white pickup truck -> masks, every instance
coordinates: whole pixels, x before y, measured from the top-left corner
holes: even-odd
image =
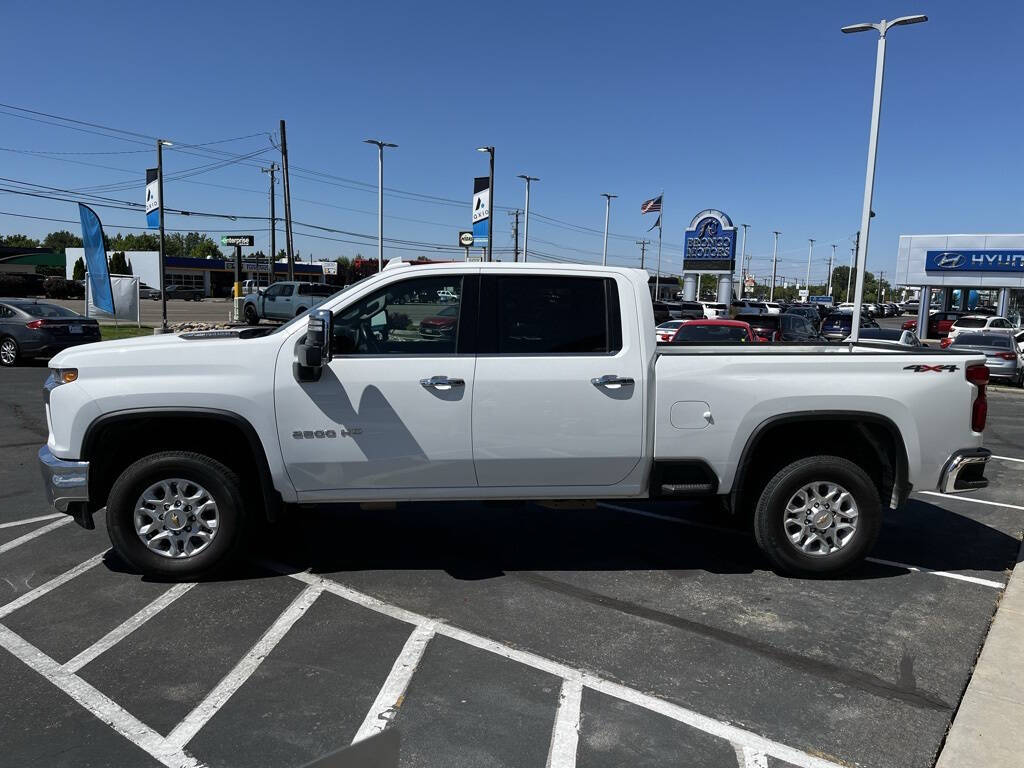
[[[390,262],[386,269],[325,300],[320,308],[281,326],[148,337],[75,347],[53,357],[45,391],[49,437],[38,455],[51,504],[91,529],[93,512],[105,506],[108,532],[118,554],[146,574],[190,580],[221,566],[237,551],[252,520],[290,515],[298,504],[469,499],[684,499],[718,497],[724,512],[749,521],[762,550],[775,569],[798,575],[834,574],[861,560],[873,547],[885,509],[898,509],[913,487],[951,492],[984,486],[987,370],[982,356],[879,345],[655,345],[647,274],[639,270],[542,264],[460,263],[421,266]],[[439,302],[439,290],[458,296],[457,304]]]

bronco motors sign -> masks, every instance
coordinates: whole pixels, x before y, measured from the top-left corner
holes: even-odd
[[[697,214],[685,232],[685,244],[683,267],[683,272],[707,272],[718,273],[735,271],[736,229],[727,215],[720,211],[712,209],[707,209]]]
[[[946,251],[930,250],[926,252],[925,270],[929,272],[1015,272],[1024,274],[1024,250],[972,250]]]

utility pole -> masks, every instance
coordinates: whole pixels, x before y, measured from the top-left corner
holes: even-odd
[[[608,232],[610,212],[610,205],[611,199],[616,198],[617,195],[605,193],[600,194],[606,198],[606,213],[604,231],[603,249],[602,260],[602,265],[607,265],[607,252]]]
[[[159,214],[159,261],[162,314],[161,333],[168,333],[167,322],[166,287],[164,209],[163,184],[162,153],[163,146],[172,146],[172,142],[157,139],[157,144],[158,165],[157,170]]]
[[[532,177],[527,174],[520,174],[518,177],[525,180],[526,184],[524,224],[524,237],[523,250],[524,262],[528,261],[528,233],[529,221],[530,199],[530,186],[532,181],[539,181],[539,177]]]
[[[856,255],[859,251],[859,247],[860,231],[858,230],[856,234],[855,245],[852,251],[850,270],[848,276],[848,280],[846,296],[846,301],[850,303],[851,281],[855,267]]]
[[[645,254],[646,247],[651,241],[644,239],[634,242],[641,246],[641,263],[640,268],[644,270]]]
[[[268,173],[270,181],[270,254],[268,262],[268,285],[274,282],[273,269],[276,257],[276,224],[275,201],[275,175],[277,168],[276,164],[272,162],[270,168],[261,168],[261,172]]]
[[[833,273],[837,244],[832,244],[832,253],[829,260],[829,264],[827,285],[826,294],[830,296],[832,295],[832,283]]]
[[[805,289],[809,290],[809,285],[813,247],[815,240],[809,237],[809,252],[808,256],[807,269],[805,281]]]
[[[514,251],[514,261],[518,263],[519,243],[519,216],[521,212],[517,209],[508,212],[508,215],[513,217],[513,229]]]
[[[749,227],[749,224],[741,224],[743,231],[740,253],[740,260],[741,272],[744,271],[744,261],[746,250],[747,231]],[[745,289],[742,283],[745,279],[745,275],[740,286],[738,295],[742,298]],[[734,285],[730,299],[736,298],[737,293]]]
[[[876,301],[881,303],[882,297],[882,283],[884,279],[885,272],[884,270],[879,272],[879,277],[877,281],[877,297]]]
[[[292,282],[295,276],[294,267],[294,258],[292,224],[292,215],[290,199],[290,193],[289,172],[285,120],[281,119],[280,124],[280,132],[282,163],[283,182],[285,213],[285,226],[287,261],[287,279]]]
[[[774,301],[774,292],[776,283],[777,267],[777,250],[779,235],[782,234],[778,231],[773,231],[774,239],[773,251],[772,274],[771,286],[770,287],[769,301]]]

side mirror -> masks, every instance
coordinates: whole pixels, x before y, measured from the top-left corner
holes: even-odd
[[[328,310],[312,310],[308,316],[307,330],[304,341],[297,348],[297,369],[298,378],[302,381],[315,381],[319,379],[324,365],[332,360],[331,349],[333,314]]]

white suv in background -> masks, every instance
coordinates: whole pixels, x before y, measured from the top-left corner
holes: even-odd
[[[719,303],[701,302],[704,310],[704,317],[708,319],[727,318],[729,314],[729,309],[727,304]]]
[[[1000,330],[1011,331],[1014,326],[1006,318],[998,316],[974,315],[965,315],[954,322],[948,334],[951,343],[961,331],[983,331]]]

